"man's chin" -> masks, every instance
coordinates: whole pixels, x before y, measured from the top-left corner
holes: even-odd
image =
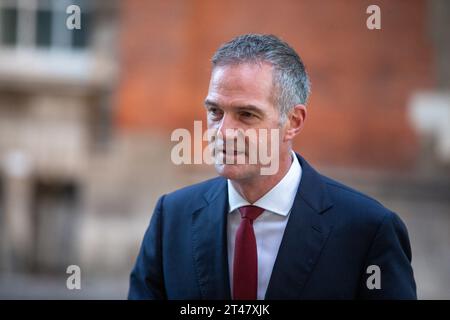
[[[247,165],[231,164],[216,164],[215,169],[218,174],[223,177],[232,180],[240,180],[247,179],[256,175],[259,175],[259,171],[256,167]]]

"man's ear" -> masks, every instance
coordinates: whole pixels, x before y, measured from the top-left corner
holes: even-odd
[[[303,127],[306,120],[307,113],[306,106],[302,104],[298,104],[290,112],[286,121],[286,129],[285,134],[283,140],[288,141],[292,140],[298,134],[299,134]]]

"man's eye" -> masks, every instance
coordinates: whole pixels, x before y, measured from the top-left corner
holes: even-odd
[[[216,108],[211,108],[207,111],[209,112],[211,116],[216,117],[220,117],[222,113],[221,110],[220,110]]]
[[[241,116],[245,118],[250,118],[254,117],[254,114],[253,114],[249,112],[243,111],[245,112],[241,112]]]

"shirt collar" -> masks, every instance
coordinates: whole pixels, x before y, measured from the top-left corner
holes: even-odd
[[[289,169],[285,176],[268,192],[262,197],[256,201],[253,205],[260,207],[266,210],[280,215],[287,216],[293,204],[301,178],[302,173],[302,169],[295,153],[292,150],[292,156],[293,160]],[[229,212],[230,213],[242,206],[249,205],[251,204],[243,197],[240,194],[234,187],[229,179],[227,180],[228,186],[228,190]]]

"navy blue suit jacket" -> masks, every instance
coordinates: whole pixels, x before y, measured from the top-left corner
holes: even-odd
[[[406,227],[396,214],[382,206],[379,202],[348,187],[319,174],[301,157],[297,155],[303,170],[302,177],[273,269],[265,298],[270,299],[416,299],[416,289],[411,262],[411,249]],[[226,218],[228,207],[226,178],[218,177],[198,184],[193,185],[163,196],[158,201],[149,226],[145,234],[137,260],[130,277],[129,299],[231,299],[230,291],[227,249]],[[371,264],[380,267],[381,289],[368,289],[367,282],[373,271],[367,274],[367,269]]]

